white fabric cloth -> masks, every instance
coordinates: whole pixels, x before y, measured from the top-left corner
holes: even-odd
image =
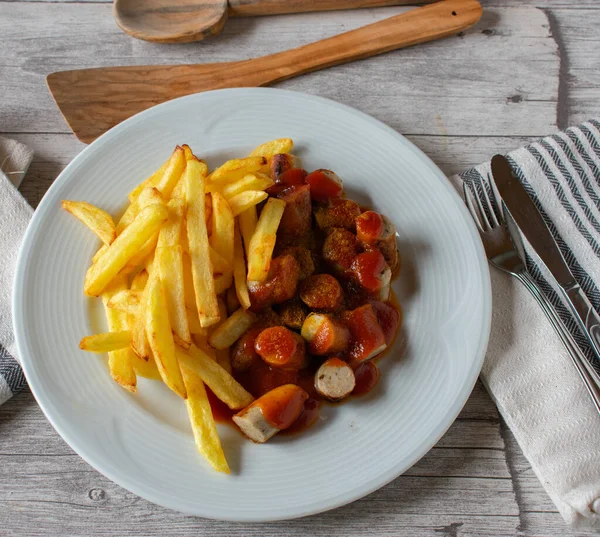
[[[0,405],[25,385],[23,374],[18,365],[12,358],[16,358],[16,348],[12,326],[11,302],[12,298],[12,288],[15,266],[20,244],[33,211],[17,189],[23,178],[33,157],[33,151],[25,145],[15,141],[0,137],[0,251],[2,255],[0,266]]]
[[[600,529],[600,417],[560,340],[532,296],[516,279],[492,267],[493,318],[489,345],[481,376],[483,381],[539,479],[566,521],[575,527]],[[508,158],[515,172],[542,213],[577,279],[598,311],[600,303],[600,200],[600,122],[593,120],[509,154]],[[552,283],[550,275],[534,253],[528,250],[531,259],[528,265],[530,272],[556,307],[564,322],[593,363],[595,359],[590,349]],[[487,182],[491,167],[488,163],[451,178],[462,194],[462,181],[479,188]]]

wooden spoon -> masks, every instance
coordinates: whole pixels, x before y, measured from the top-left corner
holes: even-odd
[[[228,16],[251,16],[290,13],[398,5],[414,3],[414,0],[228,0],[165,0],[114,0],[113,11],[117,24],[128,34],[143,40],[168,43],[196,41],[220,32],[226,23]],[[429,3],[435,0],[421,0],[422,3]]]
[[[316,70],[455,34],[475,24],[483,13],[478,0],[444,0],[323,40],[294,49],[258,58],[235,62],[187,65],[111,67],[65,71],[48,74],[47,82],[54,99],[72,130],[81,141],[89,143],[115,125],[133,115],[157,104],[192,93],[230,87],[262,86]]]

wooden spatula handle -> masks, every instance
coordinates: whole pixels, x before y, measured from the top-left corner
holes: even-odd
[[[399,5],[414,4],[416,0],[229,0],[229,16],[254,16],[322,11],[367,8]],[[418,3],[429,3],[436,0],[422,0]]]
[[[239,75],[243,77],[245,85],[264,85],[316,70],[351,61],[368,57],[400,48],[451,35],[471,26],[480,19],[482,12],[481,6],[477,0],[446,0],[422,7],[357,29],[295,49],[243,62],[239,67]],[[230,78],[229,85],[235,85]]]

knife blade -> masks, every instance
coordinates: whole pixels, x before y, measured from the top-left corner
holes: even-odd
[[[522,185],[513,172],[509,162],[501,155],[495,155],[492,159],[491,164],[493,184],[497,198],[506,214],[506,221],[513,220],[538,255],[557,283],[568,305],[595,352],[598,362],[600,366],[600,318],[575,279],[542,216]],[[512,229],[511,235],[514,235],[516,230]]]

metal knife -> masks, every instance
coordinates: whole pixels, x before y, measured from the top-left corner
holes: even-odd
[[[596,312],[572,274],[551,233],[538,210],[524,188],[514,174],[508,161],[501,155],[495,155],[492,159],[491,163],[493,182],[499,196],[503,202],[503,209],[509,213],[507,220],[512,219],[537,253],[556,281],[570,308],[593,349],[600,365],[600,317]]]

